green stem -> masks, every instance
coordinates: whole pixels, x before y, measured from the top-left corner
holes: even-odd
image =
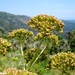
[[[45,46],[37,57],[32,64],[31,67],[33,66],[40,56],[44,51],[46,47],[47,46]]]
[[[22,44],[20,44],[21,50],[22,58],[23,70],[25,70],[25,66],[24,59],[24,54]]]
[[[21,51],[22,57],[24,55],[23,52],[23,48],[21,43],[20,48],[21,46]]]

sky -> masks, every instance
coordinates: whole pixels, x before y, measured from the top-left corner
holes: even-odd
[[[70,20],[75,20],[75,0],[0,0],[0,11],[2,11],[14,14],[19,15],[26,15],[32,17],[36,16],[40,14],[43,14],[52,15],[59,19]]]

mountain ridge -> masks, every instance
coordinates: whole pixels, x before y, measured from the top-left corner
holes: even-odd
[[[14,29],[23,28],[33,31],[35,34],[36,32],[34,30],[29,27],[26,23],[29,21],[31,17],[24,15],[17,15],[5,12],[1,11],[0,12],[0,29],[1,29],[6,32],[7,31],[8,32],[14,30]],[[75,29],[75,20],[61,20],[65,23],[64,30],[65,31],[71,31]]]
[[[0,28],[4,30],[5,31],[12,31],[14,29],[22,28],[31,29],[25,24],[29,21],[30,17],[23,15],[16,15],[5,12],[0,12]]]

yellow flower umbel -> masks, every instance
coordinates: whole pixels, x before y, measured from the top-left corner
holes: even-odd
[[[74,70],[75,66],[75,54],[71,52],[66,52],[68,53],[64,52],[60,52],[62,53],[59,53],[50,57],[50,60],[49,67],[63,71],[72,70]]]
[[[39,33],[37,35],[35,38],[35,40],[38,39],[42,39],[40,38],[44,39],[43,38],[47,39],[48,37],[48,41],[50,41],[57,45],[58,43],[58,37],[53,33],[59,33],[63,31],[64,23],[60,20],[59,20],[53,16],[50,15],[50,16],[44,14],[40,14],[40,15],[34,17],[29,20],[28,25],[32,28],[37,29]]]
[[[33,32],[29,31],[26,29],[15,29],[17,30],[12,30],[14,31],[10,32],[8,36],[11,38],[15,38],[17,40],[21,42],[24,42],[24,39],[27,40],[32,36],[33,36]]]
[[[56,34],[48,33],[39,33],[35,36],[34,40],[37,41],[41,40],[46,43],[48,42],[51,43],[50,42],[54,44],[54,45],[58,45],[58,36],[54,35]],[[46,41],[47,41],[47,42],[46,42]]]
[[[9,43],[6,39],[0,38],[0,55],[5,55],[9,50],[10,52],[11,47],[11,43]]]
[[[40,15],[34,17],[29,20],[28,25],[32,28],[38,29],[39,32],[47,32],[48,33],[54,31],[62,32],[63,31],[64,23],[60,20],[59,20],[53,16],[49,16],[44,14],[40,14]]]

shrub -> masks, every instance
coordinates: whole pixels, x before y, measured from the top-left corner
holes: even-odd
[[[71,32],[68,32],[67,39],[68,37],[68,43],[71,49],[71,52],[75,52],[75,30],[73,30],[71,34]]]

